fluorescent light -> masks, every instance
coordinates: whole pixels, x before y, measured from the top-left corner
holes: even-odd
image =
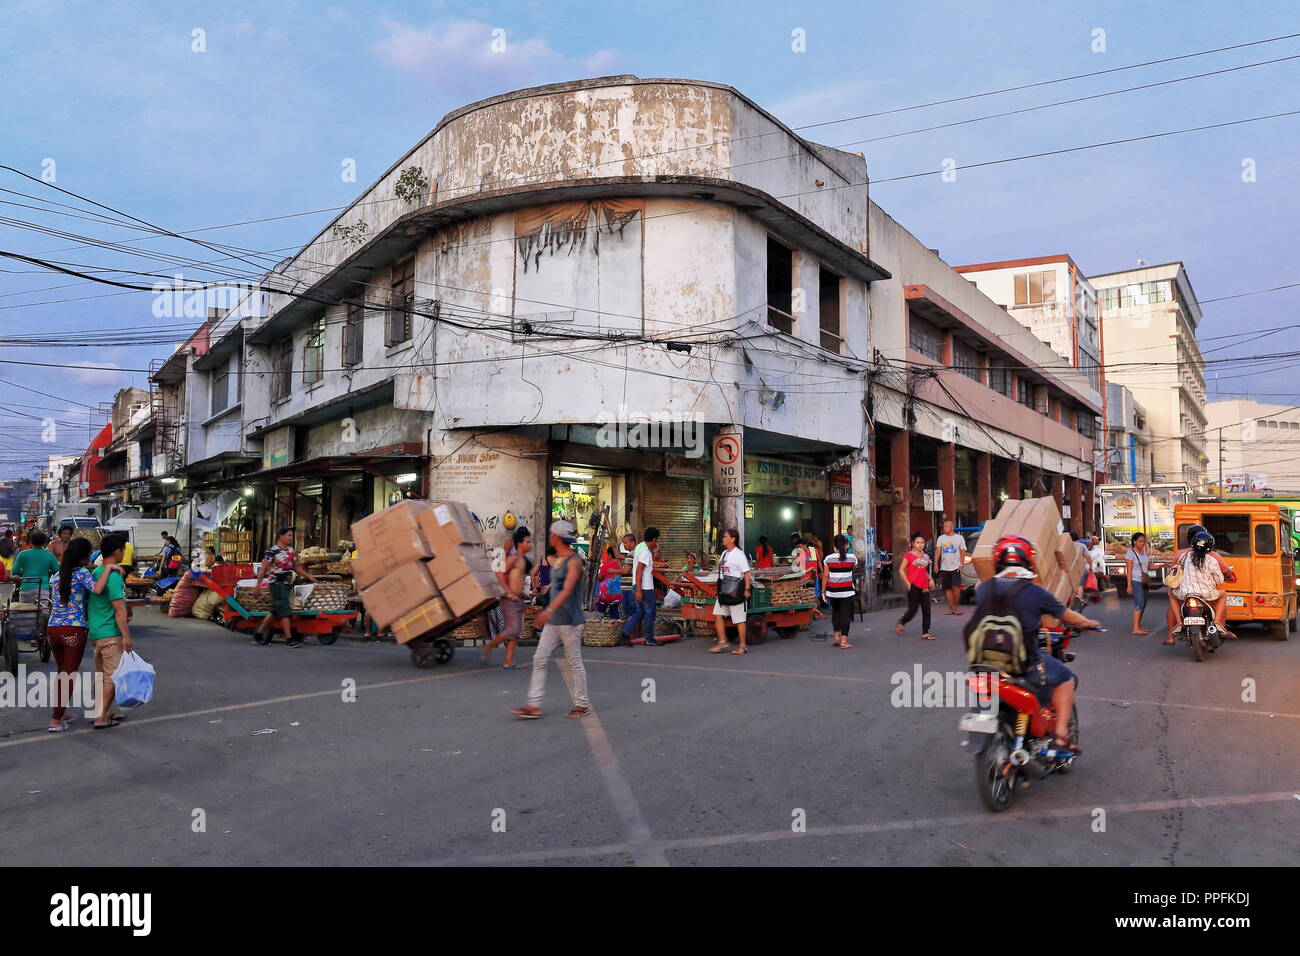
[[[793,517],[793,513],[791,508],[787,507],[782,510],[782,519],[788,521]]]
[[[245,486],[242,491],[244,497],[251,497],[254,492],[253,488],[250,486]]]
[[[415,482],[417,477],[416,473],[404,473],[406,474],[397,475],[394,479],[395,483],[399,485],[407,485]]]
[[[164,477],[160,479],[161,483],[170,485],[171,484],[177,484],[178,479],[174,477]]]
[[[595,476],[589,473],[582,473],[571,471],[565,471],[563,470],[556,473],[557,477],[564,478],[569,478],[587,481],[593,480]]]

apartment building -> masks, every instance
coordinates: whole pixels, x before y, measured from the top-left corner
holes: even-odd
[[[1209,458],[1209,483],[1226,493],[1270,490],[1277,494],[1300,495],[1300,408],[1262,403],[1246,398],[1210,402],[1206,407],[1206,427]]]

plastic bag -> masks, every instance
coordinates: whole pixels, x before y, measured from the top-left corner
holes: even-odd
[[[153,697],[155,669],[135,652],[131,651],[124,654],[120,663],[112,676],[114,684],[114,695],[116,704],[125,708],[134,708],[146,703]]]
[[[676,608],[682,606],[682,597],[680,593],[670,588],[666,593],[663,602],[663,608]]]

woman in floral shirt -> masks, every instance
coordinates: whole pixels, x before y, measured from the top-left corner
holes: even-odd
[[[65,697],[82,659],[87,641],[86,594],[91,593],[101,594],[111,572],[121,568],[111,564],[96,581],[90,570],[91,542],[83,538],[74,538],[68,544],[61,559],[59,572],[50,577],[51,609],[46,631],[60,678],[55,685],[55,702],[48,732],[59,732],[68,730],[72,717],[66,715]]]

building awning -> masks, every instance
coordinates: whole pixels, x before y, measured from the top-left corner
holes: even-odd
[[[245,436],[251,439],[263,437],[266,433],[288,426],[309,426],[337,420],[341,417],[347,417],[356,412],[392,403],[396,391],[392,378],[381,382],[345,393],[297,414],[257,425]]]
[[[393,453],[373,452],[341,456],[324,456],[269,469],[264,469],[238,480],[243,484],[254,484],[268,479],[273,480],[300,478],[314,478],[363,471],[384,473],[401,469],[419,471],[429,458],[420,453],[418,443],[403,443],[404,451]]]

